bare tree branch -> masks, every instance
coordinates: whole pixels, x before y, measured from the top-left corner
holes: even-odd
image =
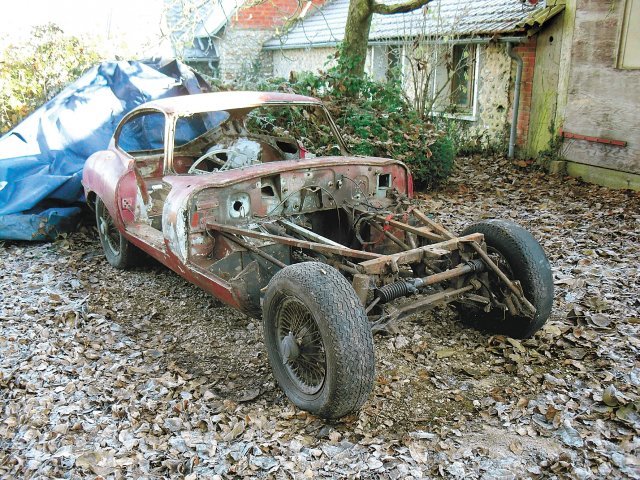
[[[374,13],[386,15],[405,13],[413,11],[422,7],[433,1],[434,0],[410,0],[400,3],[391,4],[387,4],[376,2],[377,1],[372,2],[372,10]]]

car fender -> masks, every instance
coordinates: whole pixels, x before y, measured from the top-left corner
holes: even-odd
[[[84,164],[82,183],[88,203],[97,197],[102,200],[110,214],[119,225],[122,226],[122,221],[117,207],[118,203],[116,198],[116,194],[120,180],[131,168],[131,162],[124,159],[111,150],[106,150],[93,153]]]

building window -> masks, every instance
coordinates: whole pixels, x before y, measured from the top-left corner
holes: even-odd
[[[479,54],[479,47],[474,44],[439,45],[434,54],[430,54],[426,61],[422,63],[424,71],[430,72],[431,80],[430,94],[432,98],[432,112],[452,115],[456,117],[473,120],[476,114],[477,100],[477,70]]]
[[[392,79],[396,75],[402,75],[402,46],[398,45],[394,46],[389,46],[387,49],[387,61],[388,69],[387,67],[386,77],[388,80]]]
[[[640,69],[640,0],[626,0],[623,15],[623,20],[620,39],[620,43],[617,61],[617,67],[623,69]]]
[[[454,45],[452,51],[452,57],[450,76],[451,87],[450,92],[450,104],[462,110],[470,112],[473,108],[476,58],[476,45]]]

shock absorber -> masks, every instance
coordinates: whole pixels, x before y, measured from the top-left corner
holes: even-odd
[[[398,298],[410,295],[416,293],[421,288],[474,272],[480,272],[484,270],[484,264],[481,260],[478,259],[469,261],[454,268],[422,278],[416,278],[397,282],[386,285],[376,290],[375,296],[380,298],[380,303],[386,303]]]

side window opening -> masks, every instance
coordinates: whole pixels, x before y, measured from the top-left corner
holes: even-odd
[[[130,119],[121,127],[117,140],[117,146],[122,150],[134,157],[145,155],[152,153],[162,153],[164,149],[165,119],[163,114],[159,112],[145,112]]]

